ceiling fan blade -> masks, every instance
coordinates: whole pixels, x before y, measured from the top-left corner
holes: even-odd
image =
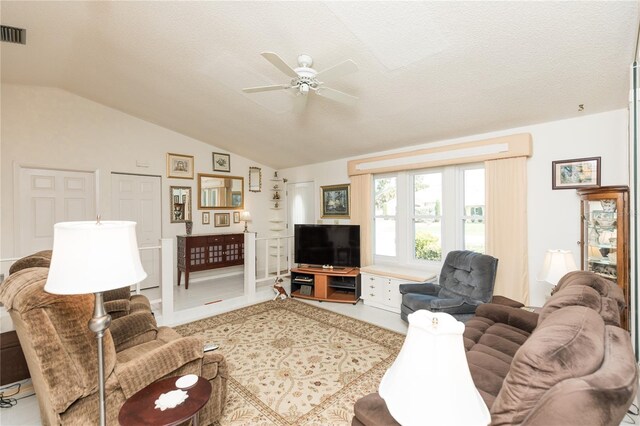
[[[320,79],[330,79],[335,78],[352,73],[358,71],[358,66],[354,61],[350,60],[346,60],[334,66],[321,71],[316,75],[316,78]]]
[[[271,91],[284,89],[288,89],[292,86],[289,85],[284,84],[280,85],[276,85],[262,86],[246,88],[243,88],[242,91],[246,93],[250,93],[267,91]]]
[[[280,56],[275,53],[271,52],[262,52],[262,56],[271,63],[277,68],[285,74],[293,78],[299,77],[295,70],[288,65]]]
[[[346,104],[351,105],[355,105],[359,98],[337,90],[324,86],[317,89],[316,92],[318,95]]]
[[[293,112],[298,114],[305,110],[308,98],[308,93],[306,94],[301,93],[297,93],[294,99]]]

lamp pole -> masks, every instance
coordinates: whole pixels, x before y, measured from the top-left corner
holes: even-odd
[[[96,333],[98,357],[98,375],[99,397],[99,404],[100,426],[106,426],[106,413],[104,373],[103,337],[111,322],[111,316],[105,312],[103,301],[103,292],[98,292],[94,293],[95,297],[94,313],[88,324],[90,330]]]

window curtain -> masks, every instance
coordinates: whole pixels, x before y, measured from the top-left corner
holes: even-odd
[[[361,241],[360,245],[361,253],[361,266],[366,266],[373,263],[372,246],[372,216],[372,174],[363,174],[361,175],[351,176],[351,224],[360,225],[360,235]]]
[[[516,157],[512,158],[485,161],[486,195],[486,250],[488,254],[499,259],[494,294],[505,296],[528,305],[529,297],[528,247],[527,226],[527,184],[526,157]]]

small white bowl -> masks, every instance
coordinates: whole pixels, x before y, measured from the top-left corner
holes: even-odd
[[[179,378],[175,383],[176,387],[182,389],[186,389],[191,387],[195,385],[198,380],[198,376],[194,374],[189,374]]]

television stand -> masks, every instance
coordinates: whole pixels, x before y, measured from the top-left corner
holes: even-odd
[[[305,265],[294,269],[307,272],[316,273],[321,273],[325,272],[331,274],[347,274],[353,271],[359,269],[354,267],[339,267],[327,268],[320,266]]]
[[[360,298],[361,290],[360,272],[358,268],[324,269],[321,267],[305,267],[291,269],[291,297],[314,300],[356,304]]]

